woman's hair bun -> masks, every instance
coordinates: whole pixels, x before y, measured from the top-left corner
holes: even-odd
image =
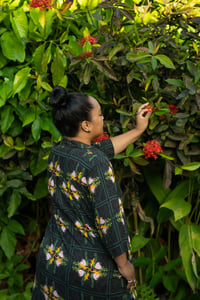
[[[58,108],[66,106],[67,100],[67,93],[66,89],[60,86],[55,86],[52,91],[50,97],[49,104],[53,107]]]

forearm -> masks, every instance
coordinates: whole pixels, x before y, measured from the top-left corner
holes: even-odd
[[[113,142],[114,153],[115,155],[120,153],[125,150],[128,145],[134,142],[142,135],[143,131],[140,130],[136,128],[127,132],[111,138],[112,144]]]
[[[125,252],[119,256],[115,257],[114,260],[116,263],[118,267],[122,267],[126,264],[128,260],[127,259],[127,253]]]

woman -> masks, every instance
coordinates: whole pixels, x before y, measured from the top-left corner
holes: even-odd
[[[96,144],[91,144],[94,139],[103,133],[103,117],[99,103],[92,97],[79,93],[69,93],[62,87],[57,86],[53,89],[50,99],[50,104],[53,108],[53,121],[64,138],[52,148],[48,162],[48,186],[51,197],[53,209],[52,216],[48,224],[42,244],[37,258],[36,277],[33,290],[32,300],[49,299],[80,300],[123,300],[136,299],[133,290],[135,282],[135,275],[134,268],[130,260],[129,238],[121,199],[122,195],[120,188],[116,181],[112,166],[109,159],[122,151],[139,137],[147,127],[150,114],[147,107],[148,103],[141,106],[138,110],[136,128],[120,135]]]

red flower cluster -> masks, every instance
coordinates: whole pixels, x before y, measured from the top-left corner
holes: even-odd
[[[35,8],[39,7],[41,9],[39,10],[44,10],[48,8],[52,9],[51,1],[49,0],[32,0],[30,4],[30,5],[31,8]]]
[[[99,142],[103,140],[109,139],[110,138],[107,132],[104,132],[103,134],[98,137],[94,139],[93,138],[93,142]]]
[[[160,153],[163,152],[162,148],[157,140],[149,140],[145,145],[142,150],[143,151],[145,155],[145,159],[151,158],[151,157],[155,159],[159,158],[158,157],[156,153]]]
[[[179,111],[179,110],[176,105],[172,104],[170,104],[168,105],[170,109],[170,113],[173,114]]]
[[[87,51],[89,52],[82,52],[80,55],[80,57],[85,58],[92,57],[93,56],[93,52],[91,51]]]
[[[79,39],[78,45],[82,47],[86,41],[89,41],[91,45],[92,44],[96,44],[97,42],[96,38],[89,35],[90,36],[83,37],[80,41]]]

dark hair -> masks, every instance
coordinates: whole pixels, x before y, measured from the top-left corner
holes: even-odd
[[[82,93],[74,92],[67,93],[66,89],[60,86],[56,86],[51,93],[49,104],[53,107],[52,114],[53,120],[55,125],[60,132],[64,136],[73,137],[77,134],[79,127],[80,123],[85,120],[90,121],[90,112],[93,107],[89,101],[88,96]]]

